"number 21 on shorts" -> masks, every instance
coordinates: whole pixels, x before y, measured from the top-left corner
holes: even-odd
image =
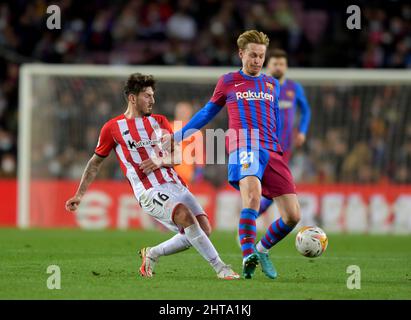
[[[240,164],[244,166],[244,165],[248,165],[248,167],[253,163],[254,159],[254,152],[252,151],[250,152],[244,151],[243,150],[240,154]]]

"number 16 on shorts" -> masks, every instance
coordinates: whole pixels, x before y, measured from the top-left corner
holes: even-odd
[[[169,196],[168,195],[164,193],[158,192],[156,197],[153,198],[153,204],[158,205],[156,206],[162,207],[164,206],[164,202],[166,202],[169,198]]]

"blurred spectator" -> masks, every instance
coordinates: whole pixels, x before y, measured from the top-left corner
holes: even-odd
[[[335,86],[326,84],[321,86],[306,86],[307,97],[312,103],[312,122],[307,143],[303,148],[295,150],[290,166],[297,183],[336,183],[340,182],[369,184],[388,180],[395,183],[410,183],[411,153],[411,114],[408,110],[408,102],[411,98],[411,90],[399,85],[376,85],[363,87],[355,85],[341,85]],[[50,83],[37,93],[32,133],[32,171],[35,177],[79,179],[82,171],[97,142],[99,130],[105,121],[123,112],[124,102],[121,89],[123,82],[119,79],[93,78],[56,78],[50,79]],[[176,131],[190,119],[194,111],[193,104],[200,107],[208,100],[214,84],[160,81],[157,88],[155,112],[163,113],[170,119],[174,118],[174,130]],[[189,184],[205,178],[216,186],[226,182],[226,165],[202,166],[205,154],[195,152],[194,146],[189,139],[184,144],[185,151],[194,163],[177,166],[177,171]],[[15,153],[15,137],[3,128],[0,132],[0,152],[5,155]],[[114,155],[110,155],[102,169],[99,178],[122,178]],[[227,129],[226,110],[218,114],[209,127]],[[9,156],[4,167],[11,168]],[[55,97],[53,105],[46,102]],[[199,144],[203,151],[206,146]]]
[[[0,177],[3,178],[10,178],[15,177],[16,173],[16,165],[17,167],[15,156],[12,154],[8,153],[3,155],[1,160],[1,164]]]
[[[354,182],[358,179],[360,174],[363,174],[363,170],[369,171],[370,170],[368,166],[370,165],[372,159],[371,152],[366,142],[357,142],[352,151],[348,154],[343,163],[342,168],[342,180],[345,182]],[[369,180],[370,173],[366,171],[365,178]]]
[[[167,34],[171,39],[175,39],[179,40],[188,41],[194,40],[197,34],[197,27],[195,19],[189,12],[191,4],[191,0],[184,0],[180,2],[177,10],[169,19],[166,26]]]
[[[175,167],[178,174],[182,177],[185,182],[189,184],[201,181],[203,178],[204,164],[205,160],[204,153],[204,140],[201,132],[197,132],[188,139],[182,142],[182,150],[183,158],[185,162]],[[191,118],[193,114],[193,107],[191,103],[187,101],[181,101],[176,104],[174,116],[174,120],[172,124],[173,131],[175,132],[181,129]]]
[[[18,73],[20,64],[29,61],[60,63],[92,63],[190,65],[209,66],[240,65],[236,50],[236,37],[247,28],[257,28],[269,34],[272,47],[282,47],[289,51],[290,67],[411,68],[411,4],[407,1],[380,2],[380,7],[361,2],[362,20],[362,31],[351,31],[345,28],[346,7],[325,5],[306,0],[247,1],[139,0],[105,1],[98,0],[82,1],[21,0],[0,3],[0,177],[16,175],[17,143]],[[407,103],[410,99],[408,87],[384,85],[374,89],[349,86],[340,87],[330,86],[307,88],[307,96],[314,106],[312,124],[306,146],[296,153],[290,164],[298,182],[337,182],[344,181],[368,183],[388,179],[397,183],[411,183],[411,151],[411,122]],[[97,91],[84,90],[86,81],[80,80],[69,84],[75,95],[65,90],[65,84],[44,86],[56,91],[51,100],[44,100],[49,92],[38,91],[38,100],[43,102],[39,113],[40,125],[32,130],[43,130],[40,123],[53,123],[45,134],[56,141],[33,141],[32,159],[36,177],[78,178],[82,166],[89,155],[80,150],[93,150],[101,124],[110,117],[119,114],[122,105],[121,84],[117,81],[96,82],[90,85]],[[187,99],[200,106],[209,97],[212,87],[187,84],[175,92],[159,91],[158,109],[171,117],[178,102]],[[61,31],[45,29],[46,9],[49,4],[59,4],[63,18]],[[121,177],[114,157],[110,157],[99,177]],[[217,183],[224,181],[226,166],[214,166],[212,175],[204,175]],[[226,116],[221,112],[214,121],[215,127],[226,125]],[[196,96],[181,97],[185,91],[196,92]]]

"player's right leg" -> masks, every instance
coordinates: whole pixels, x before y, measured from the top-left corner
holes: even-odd
[[[257,233],[256,226],[256,217],[257,219],[261,193],[261,184],[259,179],[254,176],[247,176],[239,181],[239,184],[242,201],[242,206],[243,208],[240,214],[239,227],[239,236],[243,258],[243,276],[247,279],[251,279],[253,276],[258,263],[258,257],[255,251],[254,245]]]
[[[238,230],[243,258],[243,274],[246,279],[251,279],[258,264],[258,257],[255,251],[256,227],[256,219],[258,215],[262,192],[261,181],[263,174],[269,158],[269,152],[263,149],[256,149],[243,147],[230,153],[229,157],[228,174],[228,178],[231,185],[240,190],[242,201],[242,209],[240,213],[239,225]]]

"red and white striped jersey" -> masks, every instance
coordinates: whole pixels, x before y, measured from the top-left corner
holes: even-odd
[[[172,129],[166,117],[162,115],[153,114],[150,116],[137,117],[132,119],[127,119],[123,114],[112,119],[105,123],[101,130],[97,146],[94,153],[101,157],[105,157],[109,155],[110,151],[114,149],[122,170],[132,186],[135,196],[138,198],[142,191],[164,184],[168,182],[186,185],[173,168],[163,167],[155,170],[147,175],[139,168],[139,164],[143,161],[151,157],[162,154],[161,147],[161,136],[167,133],[172,133]]]

